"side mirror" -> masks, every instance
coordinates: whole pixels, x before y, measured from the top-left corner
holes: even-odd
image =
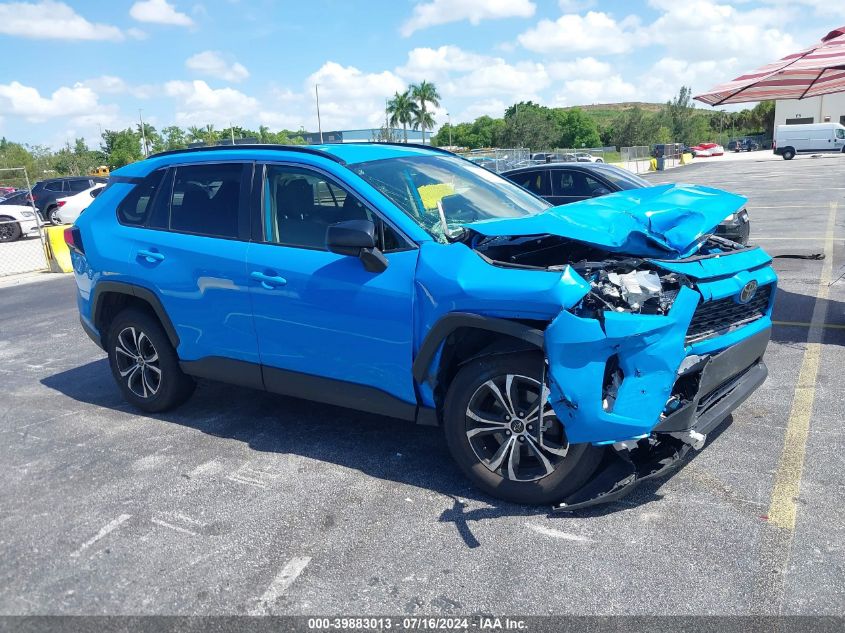
[[[388,262],[384,255],[376,246],[375,227],[374,223],[368,220],[348,220],[331,225],[327,228],[326,237],[326,246],[329,251],[338,254],[360,258],[367,272],[381,272],[387,268]]]

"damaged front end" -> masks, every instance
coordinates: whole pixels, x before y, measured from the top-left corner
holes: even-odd
[[[607,446],[605,459],[593,478],[555,509],[569,511],[615,500],[631,491],[639,482],[671,471],[688,451],[701,449],[708,434],[765,381],[767,370],[762,360],[770,335],[772,306],[776,279],[769,256],[759,248],[747,248],[700,231],[700,213],[697,228],[684,233],[682,220],[672,226],[665,214],[660,221],[671,229],[662,232],[641,226],[638,237],[617,240],[612,235],[600,245],[570,238],[565,231],[527,236],[507,234],[516,222],[503,221],[485,226],[472,225],[471,247],[490,264],[503,268],[558,272],[579,284],[583,296],[556,315],[543,331],[551,403],[569,442]],[[723,207],[710,214],[719,218]]]

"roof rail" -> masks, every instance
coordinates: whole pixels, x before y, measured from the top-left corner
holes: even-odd
[[[309,154],[319,156],[331,160],[345,166],[346,161],[328,152],[307,146],[297,145],[271,144],[244,144],[240,145],[231,145],[207,146],[170,150],[159,152],[150,156],[149,158],[174,155],[185,153],[195,153],[207,151],[230,150],[244,149],[255,150],[289,151]]]
[[[390,141],[350,141],[341,144],[346,145],[360,145],[364,144],[369,145],[382,145],[426,149],[437,152],[457,156],[457,155],[450,151],[440,147],[418,143],[409,143]]]

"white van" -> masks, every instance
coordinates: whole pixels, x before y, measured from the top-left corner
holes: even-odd
[[[773,146],[774,153],[781,156],[786,160],[791,160],[796,154],[807,153],[838,152],[845,152],[845,126],[838,123],[821,123],[817,124],[776,125]]]

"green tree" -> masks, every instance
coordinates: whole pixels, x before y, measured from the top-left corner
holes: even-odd
[[[501,144],[510,147],[527,147],[534,151],[552,149],[560,136],[560,128],[552,111],[546,107],[540,106],[529,101],[513,105],[506,110],[504,121],[505,125],[501,133]]]
[[[418,126],[422,131],[422,140],[425,144],[425,132],[427,128],[430,129],[434,126],[435,122],[433,117],[427,109],[427,105],[430,104],[435,107],[439,107],[441,98],[434,84],[424,80],[417,84],[413,84],[408,88],[413,98],[420,104],[419,111],[414,118],[414,125],[416,130]]]
[[[664,124],[669,130],[672,137],[670,141],[686,143],[695,143],[695,111],[691,88],[683,85],[674,99],[666,103],[663,113],[665,120]]]
[[[212,146],[216,144],[219,136],[218,132],[215,129],[213,124],[207,124],[203,131],[202,135],[202,139],[205,144],[209,146]]]
[[[578,108],[554,111],[561,131],[557,144],[558,147],[576,149],[598,147],[602,143],[595,120]]]
[[[179,126],[169,126],[162,129],[161,134],[163,141],[164,149],[169,150],[182,149],[186,147],[188,141],[185,133]]]
[[[387,104],[386,111],[389,117],[389,122],[391,126],[402,125],[404,142],[408,143],[407,128],[410,125],[415,125],[419,114],[419,109],[410,92],[406,90],[402,93],[396,92],[394,96]]]
[[[106,163],[110,169],[116,169],[125,165],[143,159],[143,154],[141,148],[141,142],[140,135],[134,130],[130,128],[128,129],[119,131],[105,130],[102,135],[102,141],[101,146],[106,159]]]
[[[196,126],[189,126],[187,129],[187,141],[190,143],[196,143],[205,141],[204,133],[204,129]]]

